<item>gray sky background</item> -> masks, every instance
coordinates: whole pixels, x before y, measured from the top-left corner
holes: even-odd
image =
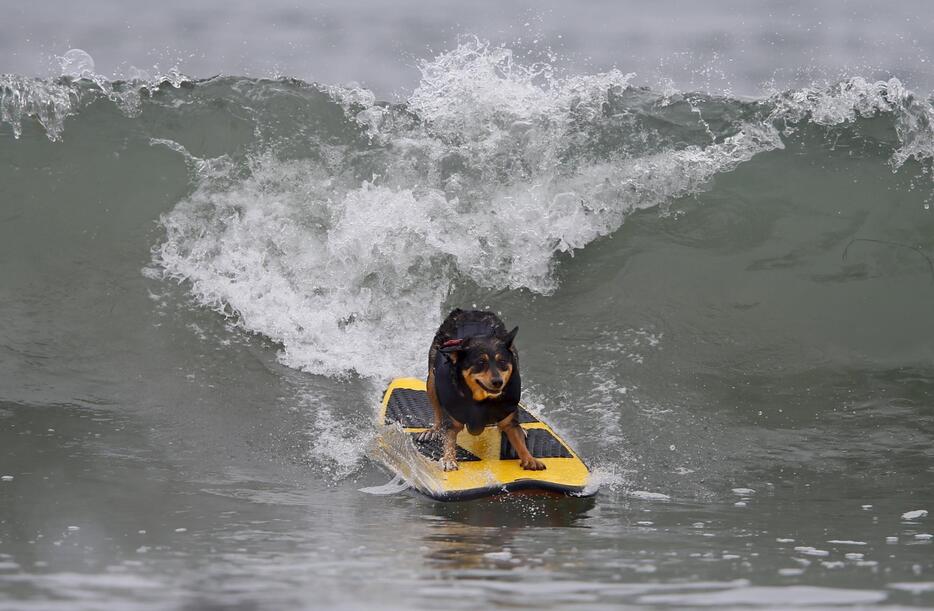
[[[269,0],[249,3],[214,0],[177,0],[117,2],[50,0],[29,3],[5,1],[5,19],[0,44],[0,73],[46,76],[58,75],[56,57],[71,48],[82,48],[95,59],[97,73],[119,78],[129,74],[131,68],[166,71],[176,65],[188,76],[205,77],[220,73],[256,76],[282,75],[332,84],[359,82],[383,97],[403,97],[418,81],[417,62],[453,46],[465,34],[508,45],[520,52],[553,49],[562,58],[556,63],[572,72],[593,72],[613,67],[636,72],[641,84],[656,85],[669,79],[680,88],[756,95],[763,83],[774,79],[779,87],[857,74],[871,78],[897,76],[914,89],[928,92],[934,84],[934,18],[929,3],[915,0],[895,3],[864,0],[829,2],[752,2],[737,0],[706,2],[553,1],[479,2],[396,0],[389,2],[362,2]]]

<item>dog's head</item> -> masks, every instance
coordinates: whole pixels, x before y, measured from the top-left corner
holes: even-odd
[[[505,390],[516,367],[516,362],[513,350],[513,342],[518,331],[517,327],[504,336],[481,336],[469,338],[461,341],[456,340],[441,348],[441,352],[447,356],[455,366],[471,393],[474,401],[480,401],[499,398]]]

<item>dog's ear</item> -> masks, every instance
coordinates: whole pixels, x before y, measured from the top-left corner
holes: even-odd
[[[440,352],[445,355],[450,362],[456,364],[460,353],[466,351],[466,342],[462,340],[449,340],[440,348]]]
[[[511,330],[504,339],[507,348],[511,348],[518,331],[518,326]]]

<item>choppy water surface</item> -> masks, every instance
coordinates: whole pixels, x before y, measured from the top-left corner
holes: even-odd
[[[931,209],[932,107],[928,95],[894,78],[857,77],[744,99],[720,93],[647,87],[624,70],[566,73],[476,39],[420,61],[420,84],[390,105],[366,90],[285,79],[164,77],[115,83],[94,73],[91,59],[75,51],[62,79],[0,76],[0,606],[14,608],[474,608],[485,606],[556,608],[934,605],[934,405],[934,213]],[[424,350],[445,312],[454,305],[491,307],[519,327],[526,395],[594,467],[602,487],[596,499],[506,498],[443,505],[392,487],[366,453],[379,394],[390,376],[423,374]]]

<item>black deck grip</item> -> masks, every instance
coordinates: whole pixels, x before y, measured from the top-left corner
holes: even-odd
[[[422,441],[418,439],[419,432],[412,434],[414,444],[417,450],[423,455],[432,460],[439,460],[443,454],[443,440],[440,436],[426,441]],[[456,447],[456,460],[459,462],[480,461],[479,457],[459,446]]]
[[[571,454],[558,439],[545,429],[527,429],[526,445],[534,458],[572,458]],[[501,444],[500,459],[505,460],[519,459],[518,455],[504,432],[501,436]]]
[[[386,411],[385,424],[401,423],[404,428],[429,428],[433,425],[434,415],[426,391],[398,388],[391,393]]]
[[[517,416],[519,424],[536,423],[540,421],[534,417],[526,410],[520,406],[518,410]]]

